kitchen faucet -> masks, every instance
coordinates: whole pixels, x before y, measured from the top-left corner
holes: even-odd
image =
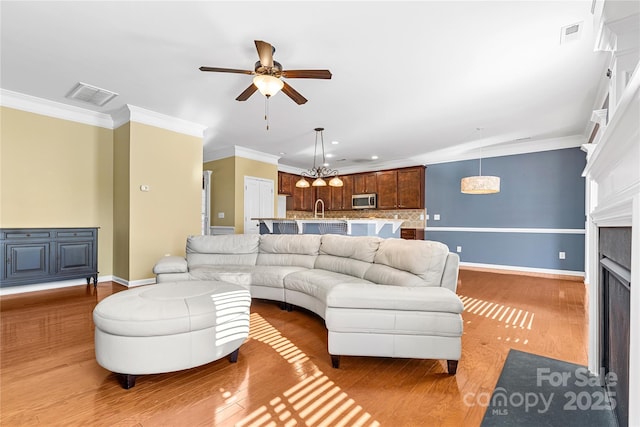
[[[314,208],[314,218],[318,218],[318,203],[320,202],[322,206],[321,217],[324,218],[324,204],[323,200],[319,198],[319,199],[316,200]]]

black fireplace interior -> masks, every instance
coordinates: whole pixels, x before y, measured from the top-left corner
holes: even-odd
[[[617,377],[617,383],[609,388],[609,392],[615,392],[616,406],[614,410],[619,426],[628,427],[629,383],[630,298],[631,244],[631,227],[608,227],[600,229],[599,236],[600,270],[599,286],[601,298],[600,310],[602,318],[600,331],[601,337],[601,365],[607,373],[614,373]]]

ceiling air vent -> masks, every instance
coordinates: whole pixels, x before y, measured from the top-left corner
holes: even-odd
[[[119,94],[113,92],[90,85],[85,83],[79,82],[74,87],[66,96],[68,98],[77,100],[98,106],[103,106]]]
[[[578,40],[580,36],[582,28],[582,22],[578,22],[580,23],[576,23],[562,27],[561,30],[561,34],[560,45],[571,41]]]

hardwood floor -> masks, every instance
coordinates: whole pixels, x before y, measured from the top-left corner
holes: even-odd
[[[117,382],[115,376],[98,365],[94,356],[92,311],[98,301],[125,288],[114,283],[99,283],[97,288],[82,286],[0,297],[1,335],[0,394],[0,426],[64,425],[173,426],[291,426],[295,425],[334,426],[478,426],[486,410],[478,397],[492,392],[510,348],[581,364],[587,363],[587,326],[585,285],[580,282],[462,270],[458,293],[465,303],[463,353],[456,376],[447,375],[445,361],[357,357],[343,357],[340,369],[333,369],[327,351],[327,334],[321,318],[304,311],[283,312],[275,302],[253,300],[250,337],[241,348],[238,363],[231,364],[225,359],[185,371],[139,377],[134,388],[124,391]]]

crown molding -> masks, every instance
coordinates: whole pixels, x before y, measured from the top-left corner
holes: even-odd
[[[128,121],[136,122],[176,132],[201,138],[203,137],[206,126],[180,119],[127,104],[110,114],[97,112],[86,109],[3,89],[0,89],[0,105],[7,107],[42,115],[109,129],[116,129]]]
[[[0,89],[0,105],[6,107],[20,110],[51,117],[85,124],[109,129],[113,129],[113,119],[109,114],[97,112],[90,110],[24,94],[3,89]]]
[[[415,162],[422,163],[426,165],[482,158],[507,156],[514,155],[580,147],[587,142],[587,138],[583,135],[574,135],[565,137],[536,140],[531,140],[526,143],[515,141],[510,143],[500,144],[461,152],[459,148],[453,147],[449,149],[440,150],[418,156],[411,157]]]
[[[230,157],[239,157],[271,164],[278,165],[279,156],[261,152],[244,147],[234,145],[210,151],[205,151],[204,156],[204,162],[219,160]]]
[[[129,121],[140,123],[168,130],[183,134],[189,135],[201,138],[204,136],[204,132],[207,127],[196,123],[155,112],[128,104],[126,104],[122,109],[128,109],[129,113]],[[121,112],[120,111],[118,116],[121,121],[123,116]]]

